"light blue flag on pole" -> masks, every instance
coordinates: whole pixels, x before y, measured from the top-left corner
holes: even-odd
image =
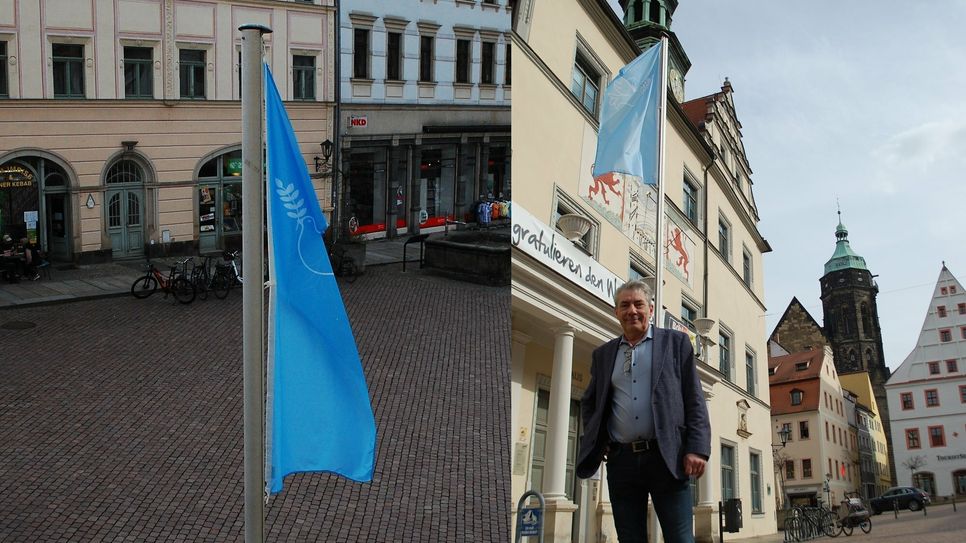
[[[331,472],[359,482],[371,481],[374,467],[375,425],[365,379],[355,341],[321,236],[327,227],[293,131],[269,68],[264,65],[267,139],[267,192],[274,287],[270,310],[269,336],[270,400],[269,488],[271,493],[281,492],[285,475],[297,472]]]
[[[640,177],[645,184],[656,184],[658,172],[658,134],[660,118],[661,76],[662,62],[661,43],[659,42],[622,68],[617,75],[606,87],[601,110],[596,156],[593,172],[595,178],[608,173],[618,173]]]

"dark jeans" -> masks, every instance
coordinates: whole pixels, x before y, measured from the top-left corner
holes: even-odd
[[[608,454],[607,473],[610,497],[619,543],[647,543],[647,523],[648,495],[650,494],[666,543],[693,543],[693,514],[689,481],[674,479],[657,450],[635,453],[628,448],[623,447]]]

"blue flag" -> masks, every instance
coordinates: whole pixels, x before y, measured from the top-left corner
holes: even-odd
[[[371,481],[374,467],[375,425],[365,379],[353,335],[321,236],[327,227],[289,120],[269,69],[264,65],[267,132],[267,187],[274,281],[273,298],[270,308],[269,372],[270,376],[270,464],[269,487],[273,494],[282,490],[284,476],[296,472],[331,472],[356,481]]]
[[[611,173],[625,174],[638,177],[646,184],[657,184],[659,111],[662,80],[661,74],[662,64],[661,43],[659,42],[619,71],[618,75],[607,85],[601,109],[596,156],[593,172],[595,178]]]

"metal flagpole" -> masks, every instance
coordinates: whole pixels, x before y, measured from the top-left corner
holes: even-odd
[[[667,94],[668,46],[668,40],[666,36],[662,36],[661,41],[660,103],[660,118],[658,124],[658,165],[657,178],[658,192],[657,201],[655,275],[654,302],[654,323],[656,327],[663,327],[664,318],[663,303],[664,252],[666,237],[664,230],[665,214],[665,149]]]
[[[264,442],[264,387],[263,376],[264,346],[262,326],[264,315],[263,280],[263,239],[264,207],[263,154],[264,145],[262,63],[263,35],[272,31],[263,25],[248,24],[238,27],[242,34],[241,97],[242,112],[243,244],[243,287],[243,352],[244,470],[245,503],[244,514],[245,543],[259,543],[263,542]]]

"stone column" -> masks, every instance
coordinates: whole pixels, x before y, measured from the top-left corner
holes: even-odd
[[[717,526],[715,485],[720,467],[715,459],[719,458],[714,449],[716,444],[712,443],[712,454],[703,475],[697,482],[699,489],[699,503],[694,509],[695,543],[713,543]],[[703,391],[710,413],[711,409],[710,400],[714,396],[707,384],[703,383],[704,389]]]
[[[548,417],[548,439],[546,447],[546,463],[544,473],[543,489],[546,502],[546,513],[545,534],[549,541],[567,543],[571,542],[573,514],[576,510],[576,505],[567,499],[565,486],[572,374],[573,350],[575,328],[566,324],[554,330],[555,336],[554,354]]]

